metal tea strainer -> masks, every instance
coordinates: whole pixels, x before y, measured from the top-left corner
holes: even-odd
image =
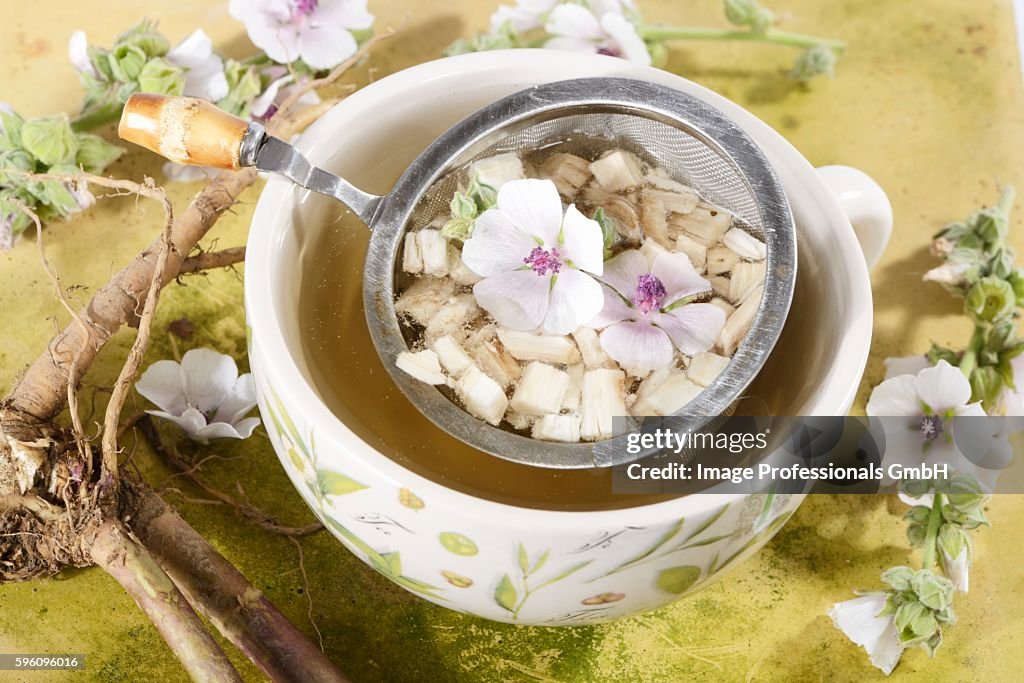
[[[565,444],[537,440],[490,425],[470,415],[437,388],[417,381],[396,367],[398,353],[409,350],[409,340],[395,310],[396,282],[401,282],[401,249],[405,232],[448,210],[447,201],[471,161],[509,151],[529,152],[574,139],[604,139],[668,170],[672,177],[696,189],[705,200],[732,212],[742,226],[767,244],[767,275],[760,306],[751,328],[725,370],[671,421],[673,430],[697,431],[713,418],[728,412],[762,367],[781,333],[792,299],[796,272],[796,243],[794,222],[780,182],[757,144],[728,117],[699,98],[649,82],[617,78],[583,78],[540,85],[515,93],[479,110],[445,132],[415,159],[388,194],[382,197],[363,192],[342,178],[312,166],[290,145],[267,134],[259,123],[247,123],[199,100],[138,94],[128,100],[119,129],[120,137],[149,148],[178,163],[234,168],[249,166],[286,176],[298,185],[340,200],[372,229],[363,276],[364,306],[370,333],[385,368],[408,399],[438,427],[479,450],[514,462],[553,468],[607,467],[637,460],[650,452],[628,453],[625,435],[593,443]]]

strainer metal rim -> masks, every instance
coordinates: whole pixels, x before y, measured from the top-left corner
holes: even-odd
[[[670,422],[674,431],[696,431],[732,406],[761,369],[779,338],[793,298],[797,263],[795,226],[788,202],[776,173],[754,140],[720,110],[687,93],[645,81],[624,78],[596,77],[553,82],[531,87],[503,98],[471,114],[436,139],[411,164],[380,203],[368,223],[372,230],[363,275],[364,308],[370,335],[386,370],[404,395],[436,426],[466,443],[492,455],[518,463],[560,469],[576,469],[622,465],[653,454],[649,448],[629,454],[625,435],[593,443],[567,444],[542,441],[495,428],[458,407],[434,387],[417,381],[396,367],[397,354],[409,350],[396,315],[393,271],[403,241],[400,237],[425,192],[453,167],[453,161],[544,115],[607,111],[637,115],[667,123],[697,138],[731,162],[754,196],[767,240],[767,275],[761,304],[750,329],[725,370]]]

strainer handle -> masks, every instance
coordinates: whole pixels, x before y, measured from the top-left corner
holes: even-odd
[[[861,247],[869,270],[874,268],[881,257],[891,237],[893,225],[893,214],[890,202],[886,194],[879,184],[864,172],[852,167],[837,165],[818,167],[817,172],[836,198],[851,224]]]

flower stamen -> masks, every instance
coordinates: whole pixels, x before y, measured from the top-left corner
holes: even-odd
[[[636,292],[633,302],[636,307],[643,315],[647,315],[653,310],[659,309],[667,293],[664,285],[659,278],[650,273],[647,273],[642,275],[638,276]]]
[[[919,423],[918,428],[925,440],[930,442],[938,439],[943,434],[943,420],[939,415],[933,414],[928,415],[924,415]]]
[[[294,10],[294,14],[298,16],[307,16],[313,13],[317,8],[318,0],[296,0]]]
[[[528,256],[523,259],[524,263],[532,268],[533,271],[539,276],[544,276],[549,274],[558,274],[562,268],[562,264],[557,247],[546,250],[539,246],[533,248]]]

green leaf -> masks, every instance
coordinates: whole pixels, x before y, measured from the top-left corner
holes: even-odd
[[[149,58],[143,49],[133,45],[116,46],[108,55],[108,63],[115,80],[124,83],[136,81]]]
[[[608,250],[616,240],[617,236],[617,232],[614,219],[608,217],[602,207],[598,207],[594,212],[591,219],[598,223],[601,228],[602,232],[604,248]]]
[[[22,147],[21,138],[21,130],[23,125],[23,121],[19,115],[12,111],[6,111],[0,107],[0,152],[16,149]]]
[[[67,115],[61,114],[52,116],[35,118],[24,123],[21,130],[22,147],[40,162],[48,166],[73,163],[78,150],[78,140],[71,128]]]
[[[545,566],[550,555],[550,551],[551,550],[547,549],[543,551],[529,571],[530,574],[534,574],[538,572]]]
[[[339,496],[349,494],[367,488],[366,486],[343,474],[329,470],[322,469],[317,471],[317,478],[318,486],[322,495],[327,496]]]
[[[454,218],[445,223],[441,230],[442,236],[451,239],[467,240],[472,234],[474,226],[474,221],[458,218]]]
[[[142,69],[138,76],[138,84],[141,92],[178,96],[183,94],[185,83],[185,77],[182,69],[162,58],[157,57],[148,61]]]
[[[445,599],[435,594],[443,589],[412,577],[406,576],[391,577],[394,582],[403,587],[409,590],[427,595],[436,599]]]
[[[170,49],[169,41],[156,30],[156,24],[148,20],[143,20],[120,35],[116,40],[114,49],[130,47],[138,48],[145,56],[154,57],[164,56]]]
[[[930,517],[931,508],[923,505],[916,505],[910,509],[907,513],[904,514],[903,518],[918,523],[926,523]]]
[[[249,109],[252,102],[262,91],[262,82],[254,67],[244,65],[238,61],[229,59],[225,61],[224,71],[229,90],[227,96],[216,103],[218,107],[228,112],[247,119],[250,113]]]
[[[513,613],[518,597],[517,593],[508,574],[505,574],[499,582],[494,594],[495,602],[501,607]]]
[[[383,553],[380,556],[385,560],[388,573],[390,577],[399,577],[402,573],[402,566],[399,551],[393,551],[395,552]]]
[[[75,157],[75,163],[89,173],[98,174],[125,153],[125,149],[107,142],[99,136],[91,134],[78,134],[78,150]]]
[[[894,620],[901,641],[905,644],[918,642],[932,636],[938,628],[938,623],[930,609],[918,602],[910,602],[899,607],[896,612]]]
[[[544,582],[537,587],[537,590],[562,580],[568,577],[592,563],[592,560],[587,560],[576,564],[572,565],[550,579]]]
[[[468,189],[468,196],[473,199],[476,205],[478,214],[482,213],[494,207],[497,202],[497,190],[492,186],[481,181],[478,174],[472,180]]]
[[[452,218],[466,220],[471,220],[477,218],[477,206],[475,201],[470,197],[459,192],[456,192],[453,197],[450,203],[450,209]]]
[[[656,581],[656,585],[660,590],[677,595],[681,595],[693,586],[699,579],[701,575],[701,568],[690,565],[683,565],[669,568],[661,571],[658,576]]]
[[[529,573],[529,560],[527,552],[521,541],[518,545],[518,562],[521,570],[524,575]]]

